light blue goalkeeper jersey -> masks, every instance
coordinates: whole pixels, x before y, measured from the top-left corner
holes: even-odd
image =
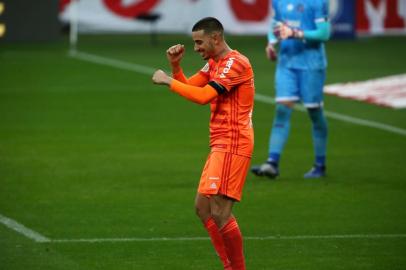
[[[272,0],[272,7],[275,13],[268,36],[269,42],[275,43],[276,39],[273,33],[273,28],[276,22],[281,22],[285,23],[291,27],[300,29],[305,32],[308,31],[316,30],[317,28],[316,24],[327,22],[329,9],[327,0]],[[278,64],[285,67],[304,70],[313,69],[325,69],[327,65],[324,43],[320,41],[294,39],[290,38],[280,42]]]

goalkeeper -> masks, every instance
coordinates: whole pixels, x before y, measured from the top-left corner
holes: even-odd
[[[289,134],[292,109],[295,103],[301,101],[306,108],[312,124],[312,134],[315,158],[312,169],[304,174],[304,178],[319,178],[326,175],[326,166],[327,124],[323,111],[323,89],[327,64],[324,42],[330,38],[330,23],[328,19],[328,0],[312,0],[292,1],[272,0],[273,15],[266,50],[268,58],[273,61],[277,60],[277,65],[275,77],[276,99],[276,111],[270,136],[268,158],[265,163],[252,167],[251,171],[256,175],[274,178],[279,175],[279,163],[283,149]],[[275,47],[279,42],[279,52],[277,55]]]

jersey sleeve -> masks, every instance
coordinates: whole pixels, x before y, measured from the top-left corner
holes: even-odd
[[[170,89],[174,92],[175,92],[189,100],[198,104],[202,105],[206,104],[216,97],[218,94],[217,90],[212,87],[212,86],[208,84],[203,87],[194,86],[192,85],[186,84],[175,79],[173,79],[170,85]]]
[[[272,0],[272,13],[271,13],[273,17],[273,20],[278,21],[276,22],[281,21],[281,18],[278,5],[276,0]]]
[[[182,68],[178,73],[174,74],[173,73],[173,78],[183,83],[188,84],[194,86],[202,86],[206,85],[209,81],[209,77],[208,74],[205,73],[200,71],[188,78],[184,75]],[[204,69],[203,67],[202,70]]]
[[[330,22],[320,22],[316,23],[316,29],[314,30],[307,30],[303,31],[305,39],[311,41],[326,41],[329,39],[331,30],[330,31],[331,27]]]
[[[197,73],[188,78],[187,82],[189,85],[196,86],[200,86],[200,87],[205,85],[209,82],[209,78],[200,72]]]
[[[218,91],[220,90],[214,86],[214,82],[220,86],[224,91],[230,91],[236,86],[246,81],[251,79],[253,76],[252,69],[248,61],[239,57],[230,57],[225,59],[220,63],[218,71],[216,75],[212,79],[213,82],[209,83],[211,85]]]
[[[274,33],[274,29],[278,22],[280,22],[280,16],[276,9],[277,9],[277,5],[275,0],[273,0],[271,6],[271,18],[269,26],[268,33],[267,38],[268,36],[268,43],[275,44],[279,41],[278,40],[275,36]]]

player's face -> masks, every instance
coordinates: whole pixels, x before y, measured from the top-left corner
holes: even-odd
[[[196,31],[192,32],[192,38],[194,42],[194,50],[199,53],[202,57],[203,59],[207,60],[213,57],[215,52],[214,41],[211,35],[207,34],[204,33],[204,30],[198,30],[200,31]]]

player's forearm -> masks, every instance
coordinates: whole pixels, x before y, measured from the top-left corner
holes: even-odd
[[[173,73],[173,78],[183,83],[194,86],[199,86],[201,87],[207,84],[208,82],[207,77],[206,77],[199,72],[189,77],[185,77],[187,76],[184,74],[182,69],[180,69],[177,73]]]
[[[171,69],[173,74],[181,72],[182,70],[180,63],[181,62],[172,62],[170,63]]]
[[[172,66],[172,72],[173,78],[184,83],[188,83],[188,79],[187,78],[184,74],[182,69],[180,66],[174,69]]]
[[[315,25],[318,27],[314,30],[307,30],[303,31],[303,35],[305,40],[314,41],[323,41],[321,42],[327,41],[330,37],[331,30],[331,26],[329,22],[320,22]]]
[[[173,78],[169,86],[171,90],[191,101],[195,103],[203,105],[208,103],[214,98],[218,95],[216,90],[212,87],[209,85],[207,85],[203,87],[199,87],[186,84],[179,81]]]

